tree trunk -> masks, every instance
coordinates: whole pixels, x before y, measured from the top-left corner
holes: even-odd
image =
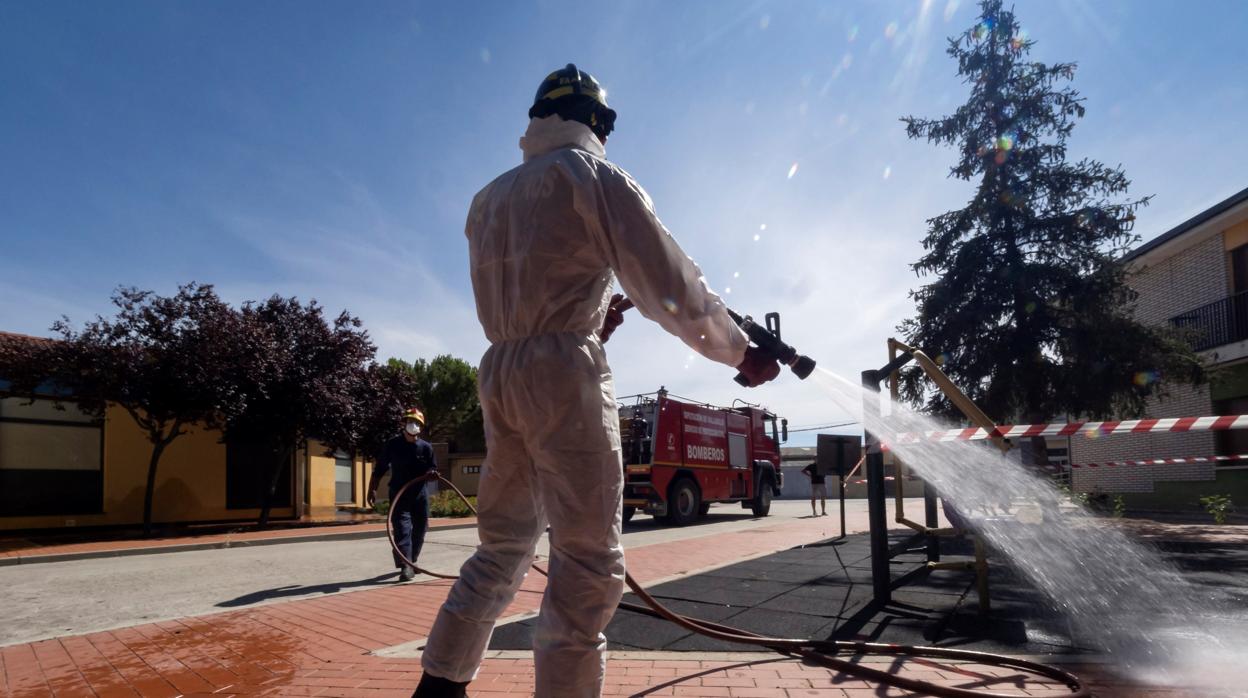
[[[156,475],[159,461],[167,442],[154,442],[148,470],[144,502],[143,525],[143,537],[152,537],[152,513]]]

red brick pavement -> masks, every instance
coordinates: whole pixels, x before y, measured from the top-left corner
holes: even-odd
[[[18,698],[54,696],[123,696],[236,695],[358,697],[408,696],[420,675],[419,660],[378,657],[369,652],[425,638],[450,582],[428,582],[287,602],[0,648],[0,696]],[[673,652],[670,659],[613,659],[609,662],[606,695],[770,697],[781,696],[883,697],[917,695],[893,689],[880,689],[860,680],[782,658],[738,662],[689,659]],[[628,566],[639,582],[648,583],[833,536],[833,517],[817,519],[778,520],[767,527],[632,548],[627,551]],[[925,661],[891,665],[895,671],[951,685],[961,685],[1023,696],[1062,695],[1060,688],[1041,679],[993,667]],[[472,689],[473,695],[532,695],[532,660],[524,659],[488,659]],[[536,611],[545,584],[539,575],[530,575],[505,616]],[[1111,681],[1098,690],[1098,696],[1180,695],[1129,689]]]

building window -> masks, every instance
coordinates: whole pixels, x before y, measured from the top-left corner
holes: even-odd
[[[1230,261],[1233,293],[1237,293],[1248,291],[1248,245],[1242,245],[1235,248],[1230,251]]]
[[[463,466],[462,470],[464,474],[479,474],[481,469],[479,465],[474,465],[472,466]]]
[[[257,509],[262,507],[264,490],[268,487],[273,465],[281,457],[274,443],[241,439],[229,439],[226,444],[226,509]],[[291,507],[293,455],[280,464],[280,471],[272,501],[272,507],[277,508]]]
[[[354,461],[350,455],[341,451],[334,453],[335,463],[334,467],[335,479],[335,502],[341,504],[355,503],[355,474]]]
[[[70,403],[58,410],[53,401],[7,397],[0,399],[0,516],[41,516],[102,513],[103,508],[103,425]]]

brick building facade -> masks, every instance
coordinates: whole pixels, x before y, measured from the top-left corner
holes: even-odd
[[[1223,371],[1212,383],[1200,386],[1168,385],[1164,396],[1150,401],[1146,416],[1156,418],[1241,413],[1248,404],[1248,295],[1248,188],[1135,249],[1124,260],[1130,268],[1129,284],[1138,294],[1134,309],[1137,319],[1149,324],[1182,327],[1190,331],[1198,349]],[[1237,433],[1192,432],[1180,434],[1152,434],[1071,438],[1071,462],[1077,464],[1136,459],[1232,455],[1246,452]],[[1073,468],[1072,483],[1077,492],[1152,493],[1161,482],[1213,482],[1220,472],[1213,464]]]

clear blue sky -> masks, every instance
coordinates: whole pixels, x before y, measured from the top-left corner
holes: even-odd
[[[601,78],[620,116],[607,153],[647,187],[666,223],[732,305],[747,313],[782,311],[786,338],[829,368],[848,375],[883,362],[886,337],[914,309],[907,297],[927,218],[965,203],[968,188],[945,177],[954,154],[907,138],[897,117],[946,115],[965,98],[944,40],[974,23],[974,2],[516,2],[5,2],[0,9],[0,329],[43,335],[62,313],[78,323],[108,309],[107,297],[118,284],[171,292],[183,281],[211,282],[231,302],[293,294],[358,314],[386,356],[410,359],[449,352],[475,362],[485,347],[473,310],[462,230],[468,201],[483,184],[520,161],[517,145],[535,87],[546,72],[572,61]],[[1242,47],[1248,4],[1234,0],[1183,3],[1157,0],[1017,0],[1016,10],[1042,61],[1075,61],[1089,114],[1074,132],[1072,155],[1124,166],[1138,195],[1155,194],[1137,229],[1146,239],[1248,185],[1248,54]],[[841,419],[813,386],[788,377],[750,394],[735,388],[729,370],[701,360],[635,314],[608,345],[620,395],[667,387],[710,401],[757,398],[802,426]]]

